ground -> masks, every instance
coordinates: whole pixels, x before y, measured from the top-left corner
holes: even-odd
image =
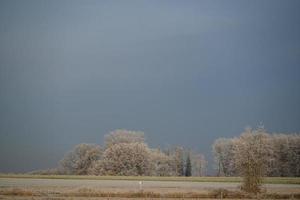
[[[240,184],[240,178],[218,178],[214,177],[210,178],[192,178],[172,177],[168,178],[140,177],[113,177],[111,181],[109,177],[67,176],[29,176],[25,175],[17,176],[0,175],[0,199],[34,199],[38,200],[47,199],[72,199],[76,200],[89,199],[122,199],[122,197],[141,199],[146,198],[181,198],[227,198],[245,198],[239,188]],[[269,184],[264,184],[261,197],[274,198],[300,198],[300,189],[299,178],[282,179],[278,178],[265,181]],[[253,196],[248,197],[253,199]]]

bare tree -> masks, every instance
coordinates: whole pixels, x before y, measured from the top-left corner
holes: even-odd
[[[263,129],[252,130],[247,128],[244,133],[242,133],[235,145],[235,151],[234,155],[237,168],[240,174],[243,178],[243,182],[242,189],[248,192],[255,193],[260,192],[260,186],[262,182],[262,177],[266,174],[267,162],[269,158],[270,153],[268,152],[271,148],[269,143],[268,136]]]
[[[93,163],[101,158],[102,152],[100,146],[92,144],[80,144],[76,146],[75,147],[72,151],[68,152],[60,162],[60,167],[65,174],[71,174],[82,175],[87,174],[90,167],[92,167]]]

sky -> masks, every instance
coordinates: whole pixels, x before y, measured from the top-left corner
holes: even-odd
[[[0,0],[0,172],[24,172],[55,167],[64,154],[75,145],[81,143],[94,143],[102,145],[104,135],[116,129],[123,129],[144,131],[150,147],[164,147],[177,144],[201,152],[211,161],[211,146],[214,140],[220,137],[236,137],[248,126],[255,127],[262,123],[268,132],[300,133],[300,0],[252,0],[162,1],[154,0],[142,1],[42,0]]]

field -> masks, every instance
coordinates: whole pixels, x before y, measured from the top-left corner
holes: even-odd
[[[42,179],[61,179],[70,180],[68,179],[75,180],[135,180],[140,181],[138,180],[147,181],[167,181],[190,182],[223,182],[227,183],[232,182],[239,183],[242,179],[239,177],[165,177],[143,176],[95,176],[79,175],[81,176],[75,175],[42,175],[20,174],[0,174],[0,178],[19,178]],[[267,184],[300,184],[300,178],[296,177],[266,177],[263,182]]]
[[[134,198],[138,199],[147,198],[166,198],[170,199],[179,198],[190,198],[209,198],[213,199],[222,198],[257,198],[257,196],[250,196],[240,192],[239,187],[241,179],[237,177],[192,177],[188,178],[184,177],[114,177],[106,176],[102,177],[98,176],[64,176],[54,175],[56,176],[2,174],[0,177],[0,199],[82,199],[102,199]],[[300,198],[300,178],[266,178],[263,187],[263,192],[259,198],[277,199],[288,198]]]

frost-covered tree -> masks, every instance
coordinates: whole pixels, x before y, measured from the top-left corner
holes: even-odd
[[[150,154],[150,166],[151,164],[150,170],[151,168],[150,175],[153,176],[173,176],[175,175],[175,171],[172,168],[172,157],[169,156],[157,149],[151,149]]]
[[[262,178],[266,173],[268,161],[270,159],[270,155],[269,150],[271,149],[269,141],[268,136],[263,129],[255,129],[257,130],[246,129],[244,133],[242,133],[238,140],[235,144],[234,153],[235,166],[236,166],[238,171],[243,178],[243,182],[242,189],[248,192],[256,193],[260,191],[260,186],[262,182]]]
[[[90,167],[92,167],[93,163],[101,158],[102,154],[102,150],[99,145],[91,144],[83,144],[76,145],[74,149],[67,153],[64,157],[60,162],[60,166],[61,170],[64,174],[71,174],[82,175],[87,174]]]
[[[144,133],[140,131],[132,131],[119,129],[111,132],[109,134],[105,135],[105,147],[108,148],[113,145],[115,144],[124,143],[144,143],[145,141]]]
[[[199,153],[196,153],[192,152],[191,154],[192,170],[192,176],[205,176],[207,164],[207,162],[204,155]]]
[[[267,133],[263,128],[259,128],[253,131],[248,128],[248,132],[264,132],[264,141],[267,145],[263,147],[267,155],[268,159],[264,161],[265,167],[264,173],[268,176],[273,176],[296,177],[300,176],[300,134],[271,134]],[[218,138],[212,146],[215,160],[218,170],[218,175],[233,176],[238,175],[237,170],[235,165],[236,161],[234,156],[234,151],[235,143],[240,141],[240,138]]]
[[[283,134],[276,134],[271,137],[271,141],[272,145],[271,145],[273,153],[272,155],[272,159],[269,163],[268,168],[268,176],[286,176],[287,172],[289,171],[288,160],[288,156],[287,156],[289,152],[288,147],[288,136]]]
[[[183,176],[185,175],[184,170],[184,148],[179,146],[176,146],[173,151],[172,155],[173,159],[173,169],[174,169],[177,176]]]
[[[98,163],[103,168],[98,171],[104,173],[101,175],[124,175],[128,176],[141,175],[148,175],[150,170],[150,151],[147,145],[143,143],[120,143],[112,145],[105,150],[103,154],[103,158],[102,163]]]
[[[195,171],[188,172],[188,175],[193,175],[202,176],[205,170],[206,162],[204,158],[201,154],[191,154],[189,158],[188,165],[184,165],[184,161],[186,158],[186,152],[183,147],[175,146],[164,151],[160,151],[160,149],[150,149],[145,142],[144,133],[139,131],[115,130],[105,136],[105,148],[103,151],[98,145],[84,144],[79,144],[71,151],[64,156],[60,163],[59,171],[57,173],[65,174],[92,175],[130,175],[171,176],[184,176],[186,171],[190,169]]]
[[[294,134],[289,136],[289,153],[288,158],[289,162],[289,166],[291,170],[288,172],[290,173],[289,176],[291,176],[300,177],[300,140],[300,135]]]
[[[234,147],[236,140],[235,138],[231,139],[232,138],[219,138],[217,139],[216,139],[212,146],[213,153],[218,172],[218,176],[231,176],[236,175],[236,171],[234,159]]]
[[[269,136],[272,144],[273,156],[271,162],[269,166],[268,173],[269,176],[294,176],[299,177],[300,175],[300,135],[294,134],[274,134]]]

